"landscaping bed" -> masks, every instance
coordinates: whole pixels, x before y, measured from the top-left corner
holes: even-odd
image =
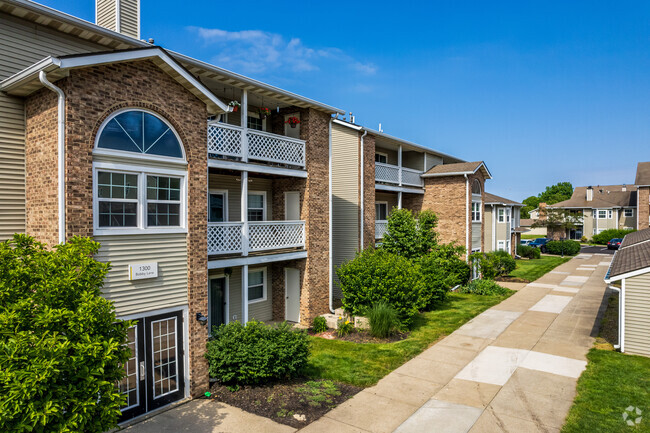
[[[402,333],[398,332],[394,333],[387,338],[379,338],[372,336],[368,330],[359,329],[355,329],[346,335],[339,336],[335,330],[330,330],[320,333],[314,333],[310,331],[310,336],[317,337],[329,340],[338,340],[364,344],[369,343],[389,343],[404,340],[409,336],[409,333]]]
[[[209,398],[232,405],[251,413],[272,419],[277,422],[297,428],[301,428],[316,420],[335,407],[358,393],[362,388],[353,385],[337,383],[327,380],[292,379],[293,380],[257,386],[242,386],[237,389],[216,383],[212,385]]]

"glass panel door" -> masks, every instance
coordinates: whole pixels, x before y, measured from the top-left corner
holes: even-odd
[[[127,345],[130,351],[130,357],[124,366],[125,372],[124,378],[119,382],[118,386],[119,392],[126,396],[126,402],[121,408],[122,414],[119,420],[121,422],[130,419],[143,413],[146,411],[145,392],[145,378],[143,372],[144,368],[143,351],[144,346],[143,329],[142,325],[140,321],[135,321],[133,326],[128,329],[127,340]]]
[[[210,307],[208,316],[209,322],[209,332],[212,332],[213,327],[217,327],[225,323],[226,311],[225,313],[226,303],[226,277],[221,277],[219,278],[214,278],[210,279],[210,289],[209,298]]]

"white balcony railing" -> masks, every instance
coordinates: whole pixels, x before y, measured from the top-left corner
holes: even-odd
[[[244,133],[244,128],[220,123],[210,123],[208,127],[208,153],[214,155],[237,157],[247,160],[253,160],[301,167],[305,167],[305,141],[275,134],[249,129]]]
[[[305,247],[305,221],[263,221],[261,222],[226,222],[208,223],[208,255],[241,253],[299,247]],[[248,224],[248,238],[244,238],[245,224]]]
[[[383,237],[387,229],[387,224],[389,223],[385,220],[376,220],[375,223],[375,238],[378,239],[384,238]]]
[[[422,171],[406,168],[388,164],[376,162],[375,165],[375,180],[379,182],[390,183],[398,185],[405,185],[422,187],[423,183],[421,177]]]

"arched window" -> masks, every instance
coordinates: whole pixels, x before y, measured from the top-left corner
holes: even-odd
[[[106,149],[175,158],[184,158],[182,146],[175,132],[167,122],[148,111],[133,109],[119,112],[108,119],[100,130],[97,142],[97,148]]]
[[[480,195],[481,193],[481,187],[480,182],[476,179],[475,179],[472,184],[472,194],[475,194]]]

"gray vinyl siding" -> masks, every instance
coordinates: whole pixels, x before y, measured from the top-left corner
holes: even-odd
[[[624,352],[632,354],[650,356],[650,273],[646,273],[625,280],[625,321]]]
[[[359,198],[359,136],[357,131],[337,124],[332,124],[332,206],[333,212],[332,221],[333,265],[335,270],[344,262],[353,258],[358,250],[360,237],[359,222],[360,209]],[[342,294],[335,271],[333,277],[334,299],[342,299]],[[365,204],[369,206],[374,206],[374,202]]]
[[[427,165],[426,169],[427,171],[431,168],[438,165],[443,164],[443,160],[441,157],[427,153],[426,162]]]
[[[117,30],[116,15],[116,0],[96,0],[96,23],[101,26],[109,29],[115,31]]]
[[[485,252],[490,252],[494,250],[496,246],[496,240],[494,243],[495,245],[493,246],[493,238],[492,240],[493,232],[493,218],[496,218],[496,209],[492,206],[487,206],[486,204],[484,211],[485,233]]]
[[[397,165],[398,163],[398,151],[393,149],[384,148],[377,145],[376,146],[376,152],[378,153],[387,154],[387,163],[393,165]]]
[[[480,249],[481,247],[481,228],[482,224],[473,222],[472,225],[472,230],[471,249]]]
[[[120,33],[136,38],[139,38],[139,8],[138,6],[139,0],[120,0]]]
[[[402,158],[403,167],[422,171],[424,167],[424,155],[422,152],[414,151],[403,151]]]
[[[397,207],[398,203],[398,198],[397,193],[381,192],[377,191],[375,194],[375,202],[387,202],[388,214],[390,215],[392,209]]]
[[[228,306],[229,322],[241,321],[243,316],[242,303],[242,267],[236,267],[232,269],[232,273],[228,279]],[[269,321],[272,320],[272,284],[271,268],[267,266],[267,279],[266,283],[267,289],[267,297],[265,301],[249,304],[249,320]],[[223,273],[222,269],[218,270],[211,270],[210,275]],[[257,268],[255,267],[250,267],[249,271]]]
[[[100,243],[101,247],[96,257],[100,262],[111,262],[112,268],[107,275],[102,293],[104,297],[114,302],[118,315],[126,315],[187,304],[187,252],[186,233],[173,234],[96,236],[95,240]],[[129,281],[128,264],[158,262],[158,278]]]
[[[0,241],[8,239],[14,232],[25,232],[25,174],[24,140],[25,132],[23,100],[0,93]],[[104,50],[107,48],[81,40],[42,26],[0,13],[0,81],[51,55],[54,56]]]
[[[224,175],[218,174],[209,174],[209,190],[228,190],[228,221],[234,222],[241,221],[241,180],[236,180],[241,178],[237,176]],[[272,180],[264,178],[256,178],[250,175],[248,186],[249,192],[258,191],[266,191],[266,220],[273,220],[272,209]]]

